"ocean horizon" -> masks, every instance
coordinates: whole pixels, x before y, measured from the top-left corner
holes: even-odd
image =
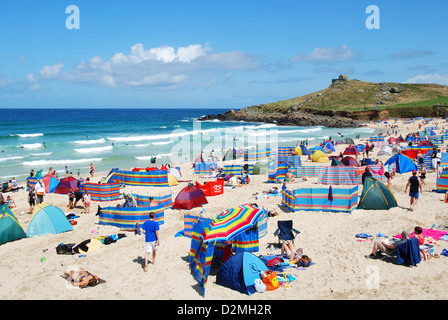
[[[274,149],[279,146],[295,146],[298,141],[307,141],[312,145],[330,137],[335,140],[342,136],[354,138],[358,134],[361,138],[371,136],[375,129],[368,128],[342,128],[279,126],[272,124],[255,123],[239,121],[196,121],[203,115],[222,113],[230,109],[214,108],[207,109],[119,108],[72,109],[32,108],[10,109],[0,109],[1,116],[0,123],[2,130],[0,134],[0,181],[6,181],[14,177],[19,182],[24,182],[32,169],[36,172],[40,170],[45,174],[51,166],[61,176],[65,176],[65,167],[76,176],[79,170],[81,177],[87,177],[92,162],[96,172],[107,172],[114,168],[127,169],[152,166],[150,162],[152,157],[156,157],[158,165],[166,163],[177,164],[194,161],[202,150],[207,158],[212,149],[220,159],[225,151],[234,147],[243,149],[256,147]]]

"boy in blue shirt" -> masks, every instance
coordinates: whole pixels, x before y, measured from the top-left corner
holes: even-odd
[[[146,253],[145,258],[145,267],[144,271],[147,272],[149,254],[153,253],[152,254],[152,264],[155,264],[156,251],[156,247],[159,246],[159,236],[158,232],[159,228],[159,224],[153,220],[155,216],[155,212],[150,212],[149,215],[150,220],[145,221],[142,227],[142,230],[145,235],[145,249]]]

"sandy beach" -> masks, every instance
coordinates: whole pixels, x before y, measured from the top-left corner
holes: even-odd
[[[97,204],[115,206],[118,202],[102,203],[92,202],[90,214],[85,214],[82,204],[69,211],[67,195],[47,194],[44,202],[60,207],[65,212],[72,212],[80,216],[72,232],[28,238],[0,245],[0,300],[75,300],[79,299],[100,300],[266,300],[295,300],[302,299],[325,300],[371,300],[382,299],[405,300],[412,299],[429,300],[448,299],[445,287],[448,283],[445,274],[448,257],[442,256],[423,261],[415,267],[400,266],[390,262],[365,258],[372,250],[373,241],[360,241],[354,236],[360,233],[376,235],[380,232],[390,237],[404,230],[412,231],[416,225],[426,229],[448,225],[447,205],[442,200],[444,195],[433,191],[436,187],[436,172],[429,172],[418,203],[413,213],[409,209],[409,196],[404,190],[411,173],[394,176],[390,189],[397,200],[399,206],[388,210],[355,210],[350,214],[332,212],[288,211],[281,206],[281,197],[257,199],[253,194],[267,190],[274,185],[267,182],[267,175],[253,175],[249,185],[225,190],[223,195],[208,198],[208,205],[190,210],[166,210],[164,224],[160,226],[160,243],[155,264],[150,264],[147,274],[143,271],[144,257],[144,236],[127,231],[125,237],[83,257],[77,255],[59,255],[53,250],[59,243],[78,243],[96,236],[122,233],[117,227],[98,225]],[[249,296],[216,284],[217,268],[212,268],[204,298],[199,285],[193,277],[189,268],[188,259],[191,239],[186,237],[175,237],[176,233],[183,230],[183,218],[185,213],[197,215],[204,209],[202,216],[212,218],[226,209],[248,202],[255,202],[261,207],[278,210],[279,216],[268,218],[268,233],[260,241],[260,250],[256,255],[267,255],[271,248],[279,255],[280,251],[274,234],[278,220],[293,220],[295,228],[301,232],[295,240],[296,247],[301,247],[315,264],[305,270],[288,268],[287,272],[296,278],[287,288],[281,287],[271,292],[258,293]],[[108,282],[95,287],[79,289],[72,286],[60,276],[69,268],[78,268],[87,270]],[[25,189],[13,194],[17,207],[12,210],[25,231],[31,218]],[[132,192],[143,195],[155,195],[166,193],[166,188],[125,186],[121,192]],[[182,169],[182,180],[205,182],[206,178],[194,174],[190,164],[183,164]],[[409,132],[418,131],[417,123],[407,124],[397,121],[398,128],[404,137]],[[289,189],[317,185],[317,177],[288,185]],[[438,241],[434,246],[434,253],[440,254],[448,245],[446,241]],[[186,186],[188,182],[180,182],[178,186],[169,187],[174,199],[178,192]],[[370,123],[370,128],[391,130],[382,124]],[[333,155],[338,155],[348,145],[337,145]],[[388,156],[377,157],[378,148],[370,158],[386,161]],[[438,118],[425,126],[434,126],[437,120],[441,130],[444,123]],[[302,165],[312,165],[306,156],[302,156]],[[99,234],[92,234],[92,229],[98,227]],[[97,173],[93,181],[105,175]],[[225,163],[242,163],[241,159]],[[365,143],[364,139],[355,143]]]

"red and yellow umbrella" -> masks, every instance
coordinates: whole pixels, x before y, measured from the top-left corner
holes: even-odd
[[[250,204],[248,204],[228,209],[216,216],[209,226],[204,229],[202,235],[204,242],[227,241],[237,235],[255,226],[263,211],[256,207]]]

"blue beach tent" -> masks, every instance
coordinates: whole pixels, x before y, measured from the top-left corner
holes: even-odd
[[[57,234],[73,230],[73,228],[63,211],[59,208],[45,203],[42,203],[35,206],[32,218],[27,230],[27,236],[31,237],[36,235]]]
[[[336,151],[334,146],[333,143],[329,142],[327,142],[324,147],[325,148],[331,151],[331,152],[335,152]]]
[[[263,261],[250,252],[242,251],[233,255],[223,263],[218,272],[216,279],[217,284],[236,290],[242,293],[250,295],[256,292],[255,287],[255,279],[261,279],[261,272],[267,271],[267,267],[263,262]]]
[[[303,145],[299,145],[300,149],[301,147],[302,155],[308,155],[309,153],[307,148],[305,148],[307,147]]]
[[[396,172],[402,174],[402,173],[411,172],[414,170],[417,170],[417,167],[413,160],[407,156],[402,154],[396,154],[388,159],[384,165],[395,164],[396,170]]]

